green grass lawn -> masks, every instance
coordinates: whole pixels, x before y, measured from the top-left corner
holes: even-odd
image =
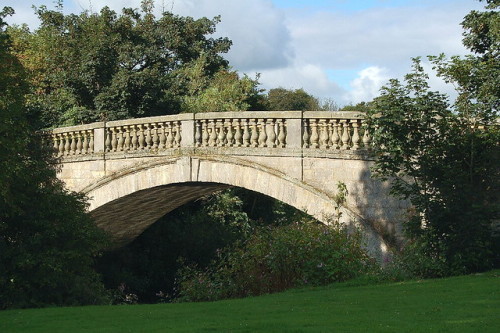
[[[0,311],[0,332],[174,332],[482,332],[500,332],[500,270],[488,273],[434,280],[412,281],[400,283],[361,285],[354,283],[334,284],[326,287],[294,290],[284,293],[251,298],[207,303],[192,303],[122,306],[97,306]]]

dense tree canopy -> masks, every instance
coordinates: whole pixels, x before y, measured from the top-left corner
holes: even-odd
[[[373,132],[373,140],[377,158],[374,170],[376,175],[392,182],[392,192],[400,197],[409,199],[416,210],[406,224],[410,238],[414,241],[412,251],[421,251],[429,261],[440,263],[424,275],[438,275],[460,272],[470,272],[491,268],[498,256],[498,239],[493,239],[492,222],[499,217],[500,161],[500,129],[498,125],[500,93],[500,59],[498,55],[498,48],[500,41],[500,0],[488,1],[488,11],[481,13],[474,11],[464,18],[464,43],[474,54],[464,58],[456,57],[447,60],[444,55],[429,58],[435,65],[438,75],[457,87],[458,96],[453,104],[449,105],[447,96],[430,90],[427,76],[424,72],[419,59],[414,59],[414,71],[406,76],[404,84],[396,80],[391,80],[390,84],[382,89],[382,95],[373,101],[370,121]]]
[[[291,111],[292,110],[320,110],[321,108],[318,99],[311,95],[306,92],[302,89],[291,90],[283,88],[274,88],[270,89],[266,97],[266,106],[267,110]]]
[[[10,8],[5,8],[0,14],[0,94],[0,174],[0,308],[19,307],[64,304],[94,304],[102,301],[104,289],[92,268],[94,256],[100,251],[106,240],[104,233],[97,228],[86,212],[86,202],[82,195],[68,192],[56,177],[55,164],[49,152],[43,149],[39,136],[34,132],[35,115],[27,113],[25,105],[24,95],[28,88],[25,80],[23,67],[11,52],[10,36],[5,32],[4,16],[13,12]]]
[[[28,97],[28,106],[40,110],[45,126],[53,126],[137,117],[179,113],[184,109],[193,107],[195,111],[218,110],[222,108],[246,109],[245,99],[255,93],[256,81],[248,79],[239,80],[237,74],[228,70],[228,63],[221,55],[229,50],[231,43],[229,39],[207,37],[214,32],[219,19],[181,17],[165,11],[158,19],[152,14],[154,1],[144,0],[140,10],[124,8],[120,15],[105,6],[99,13],[64,14],[57,10],[49,10],[42,6],[36,10],[42,25],[33,33],[25,26],[11,29],[15,44],[14,48],[17,56],[28,70],[32,90]],[[201,102],[196,103],[195,95],[201,95]],[[227,105],[222,105],[222,98]]]

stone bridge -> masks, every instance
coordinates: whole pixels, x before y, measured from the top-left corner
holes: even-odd
[[[363,124],[363,113],[357,112],[291,111],[281,112],[246,112],[185,114],[104,122],[55,129],[48,134],[47,144],[56,151],[62,162],[58,177],[65,182],[69,189],[87,194],[90,199],[90,211],[98,225],[111,233],[119,245],[131,241],[162,216],[187,202],[228,187],[235,186],[262,193],[302,210],[326,223],[336,212],[335,196],[338,182],[346,183],[349,194],[343,209],[342,222],[362,228],[369,249],[379,257],[386,251],[389,240],[400,234],[398,223],[406,205],[388,196],[387,184],[371,179],[369,169],[373,162],[370,152],[370,137]]]

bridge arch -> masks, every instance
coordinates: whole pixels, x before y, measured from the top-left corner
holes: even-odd
[[[98,225],[114,235],[118,243],[127,243],[136,237],[162,216],[183,204],[207,194],[232,186],[240,187],[267,195],[308,213],[322,221],[335,212],[334,201],[324,192],[272,168],[232,156],[215,156],[193,155],[160,158],[127,166],[100,179],[82,190],[90,199],[90,210]]]

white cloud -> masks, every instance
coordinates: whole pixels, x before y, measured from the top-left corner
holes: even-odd
[[[282,87],[288,89],[295,89],[302,88],[306,91],[318,97],[322,98],[331,97],[332,95],[341,96],[345,91],[337,84],[329,79],[325,71],[321,68],[315,65],[309,64],[295,64],[286,68],[265,70],[261,72],[261,82],[264,88],[269,89],[278,87]]]
[[[444,52],[453,54],[465,52],[461,44],[461,29],[459,25],[464,15],[470,10],[470,6],[465,6],[463,1],[458,1],[458,5],[452,6],[445,3],[431,7],[419,7],[373,8],[367,10],[355,12],[343,12],[323,11],[305,15],[292,12],[289,16],[288,26],[292,33],[294,47],[299,60],[308,59],[314,59],[316,63],[326,67],[353,67],[362,63],[386,67],[390,64],[400,66],[404,63],[408,63],[411,57],[422,56]]]
[[[199,0],[195,2],[188,0],[176,1],[173,7],[175,13],[197,17],[212,17],[220,15],[222,21],[217,27],[217,35],[227,37],[233,41],[233,45],[227,57],[233,67],[243,71],[258,69],[278,68],[287,66],[294,55],[290,44],[291,38],[290,33],[285,24],[285,17],[283,12],[272,5],[272,1],[264,0],[233,0],[229,1],[223,0]]]
[[[370,101],[375,97],[379,95],[379,91],[382,85],[383,85],[387,82],[389,78],[387,74],[387,69],[375,66],[371,66],[362,70],[358,73],[358,77],[351,82],[352,90],[345,95],[344,99],[351,103],[355,104],[362,101]]]

